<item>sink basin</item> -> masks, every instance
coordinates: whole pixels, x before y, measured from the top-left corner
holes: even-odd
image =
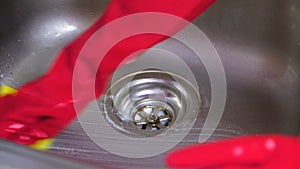
[[[300,108],[298,104],[300,100],[299,82],[300,64],[300,0],[270,0],[250,1],[228,0],[217,2],[202,15],[195,20],[194,24],[204,32],[216,49],[224,66],[227,84],[227,98],[223,115],[217,128],[208,140],[213,140],[249,134],[262,134],[275,133],[293,135],[298,135],[300,128]],[[70,42],[92,24],[104,11],[109,1],[88,0],[38,1],[29,0],[25,1],[6,0],[1,2],[0,8],[0,82],[16,88],[25,83],[43,74],[50,65],[61,48]],[[139,159],[132,159],[112,154],[98,146],[88,137],[77,120],[76,120],[58,136],[54,145],[50,148],[50,152],[59,156],[74,159],[96,165],[104,164],[113,168],[164,168],[163,160],[166,153],[152,157]],[[176,147],[179,147],[197,142],[210,106],[211,98],[211,91],[209,79],[205,70],[201,65],[181,54],[195,75],[199,87],[202,100],[199,113],[194,126],[189,133]],[[170,49],[180,52],[188,49],[178,49],[178,42],[170,39],[157,45]],[[207,128],[203,130],[211,130]]]

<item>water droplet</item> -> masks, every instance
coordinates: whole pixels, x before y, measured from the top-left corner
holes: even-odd
[[[243,147],[239,146],[235,146],[237,147],[234,147],[233,151],[233,155],[238,157],[242,155],[244,152],[244,151]]]
[[[23,141],[31,141],[33,139],[29,136],[23,135],[19,135],[19,139]]]
[[[43,131],[39,129],[34,129],[30,131],[29,134],[31,136],[39,138],[48,138],[48,135]]]
[[[21,123],[19,123],[15,122],[17,123],[12,123],[12,124],[8,126],[8,128],[13,129],[20,129],[25,127],[25,125]]]
[[[270,150],[271,151],[275,149],[276,147],[276,142],[272,139],[268,139],[267,141],[266,139],[265,145],[266,149]]]

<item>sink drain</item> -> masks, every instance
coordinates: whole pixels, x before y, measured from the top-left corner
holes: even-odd
[[[133,121],[136,126],[140,129],[147,131],[156,131],[162,129],[164,129],[169,126],[169,125],[172,121],[172,115],[169,110],[165,109],[164,107],[156,106],[147,106],[139,109],[134,113],[133,117]]]
[[[200,100],[197,90],[187,81],[178,75],[162,71],[154,70],[148,70],[135,73],[124,77],[111,85],[111,86],[104,97],[99,103],[105,118],[110,125],[117,130],[128,135],[137,137],[149,137],[164,133],[169,133],[185,128],[183,127],[194,121],[199,110]]]

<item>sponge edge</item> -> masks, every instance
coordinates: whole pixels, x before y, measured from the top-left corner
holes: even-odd
[[[5,85],[1,85],[0,90],[0,96],[2,97],[8,95],[15,95],[17,92],[17,90],[9,86]]]
[[[31,145],[29,145],[29,147],[37,150],[43,151],[47,151],[53,143],[54,143],[55,139],[41,139],[43,140],[39,140],[35,143]]]
[[[43,140],[39,140],[35,143],[31,145],[29,145],[29,147],[37,150],[44,151],[48,150],[53,143],[54,143],[55,139],[41,139]],[[7,95],[15,95],[17,92],[17,90],[9,86],[5,85],[2,84],[0,87],[0,97],[3,97]]]

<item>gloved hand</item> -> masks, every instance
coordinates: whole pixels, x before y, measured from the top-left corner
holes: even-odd
[[[195,145],[174,151],[169,154],[166,159],[166,163],[169,167],[182,169],[186,168],[209,169],[300,169],[300,139],[295,137],[291,137],[279,135],[265,135],[263,136],[248,136],[206,143]]]
[[[92,26],[84,33],[61,51],[51,69],[43,76],[19,88],[16,94],[0,98],[0,138],[23,144],[31,144],[40,139],[51,138],[60,132],[70,121],[76,117],[76,113],[74,107],[75,102],[80,105],[80,112],[93,98],[84,95],[85,89],[89,86],[94,86],[96,80],[96,98],[102,94],[111,75],[123,60],[131,54],[137,51],[148,48],[168,38],[167,36],[150,34],[143,34],[131,37],[122,41],[114,46],[105,56],[102,61],[99,68],[94,61],[96,59],[91,56],[81,56],[82,71],[83,79],[77,82],[72,81],[75,65],[81,50],[90,37],[101,28],[108,23],[124,16],[136,13],[149,12],[157,12],[170,14],[191,21],[205,10],[209,6],[215,1],[213,0],[195,0],[191,1],[181,0],[145,0],[141,1],[131,0],[112,0],[104,15]],[[72,88],[75,82],[77,88],[82,94],[82,99],[74,100],[72,96]],[[174,34],[186,25],[174,28],[175,22],[174,25],[156,25],[162,27]],[[123,25],[123,30],[129,30],[138,27],[145,23],[134,23],[130,25]],[[90,71],[99,70],[95,80],[90,75]],[[90,51],[95,52],[97,56],[97,51]],[[143,22],[150,22],[146,20]]]

